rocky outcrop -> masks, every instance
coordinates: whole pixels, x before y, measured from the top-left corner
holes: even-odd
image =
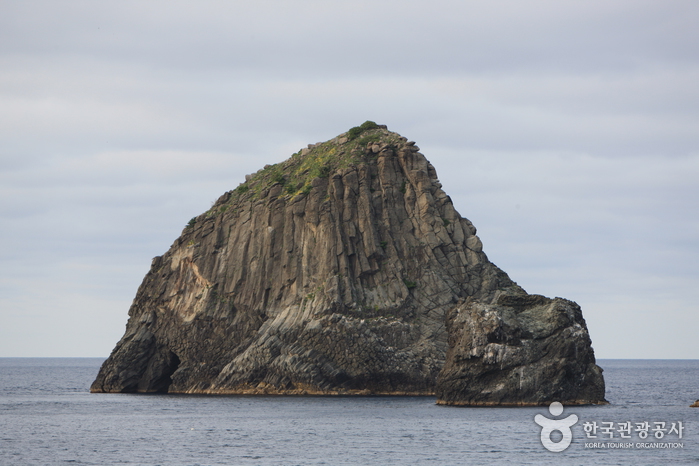
[[[554,401],[563,401],[567,404],[591,404],[604,402],[604,387],[601,368],[596,365],[587,329],[580,308],[576,303],[560,298],[552,299],[520,292],[498,291],[491,302],[478,301],[470,298],[462,305],[454,308],[447,317],[449,344],[445,365],[437,380],[438,404],[468,406],[511,405],[519,406],[548,404]]]
[[[166,254],[155,258],[130,308],[126,332],[101,369],[91,388],[92,392],[155,392],[229,394],[440,394],[443,402],[457,405],[471,396],[467,374],[478,372],[472,362],[496,360],[501,368],[497,380],[527,365],[526,377],[554,377],[539,402],[559,394],[569,397],[558,401],[603,401],[604,386],[579,309],[571,302],[554,300],[553,305],[525,304],[545,298],[531,297],[487,259],[473,225],[457,213],[438,180],[435,169],[412,142],[369,121],[332,140],[306,147],[281,164],[266,166],[217,200],[210,210],[191,220]],[[500,403],[534,399],[528,390],[498,393]],[[480,391],[493,391],[489,376],[479,377]],[[488,344],[501,344],[504,352],[493,357],[497,348]],[[497,308],[498,318],[488,314]],[[578,360],[569,351],[579,351]]]

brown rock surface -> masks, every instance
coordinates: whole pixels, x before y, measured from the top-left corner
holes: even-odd
[[[463,318],[482,304],[497,302],[505,295],[529,296],[487,259],[473,224],[458,214],[437,179],[436,171],[412,142],[370,121],[328,142],[311,145],[280,164],[269,166],[246,178],[246,182],[220,197],[209,211],[191,220],[166,254],[155,258],[130,308],[126,332],[101,369],[91,388],[92,392],[247,393],[308,394],[435,394],[449,345],[464,344]],[[573,319],[580,327],[560,338],[575,338],[574,348],[587,348],[582,362],[570,370],[595,371],[602,388],[595,393],[603,401],[604,387],[600,369],[596,366],[581,314]],[[450,349],[452,372],[464,359],[463,348]],[[448,376],[455,388],[458,376]],[[574,325],[563,318],[560,325]]]

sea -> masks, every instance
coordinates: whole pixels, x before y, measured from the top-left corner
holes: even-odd
[[[604,370],[609,406],[566,406],[560,415],[548,407],[504,408],[458,408],[437,406],[434,397],[221,396],[150,394],[90,394],[89,387],[104,359],[99,358],[0,358],[0,465],[416,465],[549,464],[553,465],[624,464],[699,464],[699,408],[688,407],[699,397],[699,360],[598,360]],[[542,441],[542,427],[534,421],[537,414],[553,421],[566,419],[566,427],[546,434],[546,441],[560,451],[549,451]],[[564,448],[566,439],[565,428],[570,429],[572,441]]]

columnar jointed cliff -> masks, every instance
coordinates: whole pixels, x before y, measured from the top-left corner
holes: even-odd
[[[269,166],[246,178],[246,182],[219,198],[210,210],[192,220],[167,253],[154,259],[131,307],[126,331],[90,388],[94,392],[126,392],[324,394],[438,394],[444,404],[541,403],[552,401],[597,403],[604,401],[604,382],[595,361],[585,323],[575,303],[528,295],[487,259],[473,225],[458,214],[437,179],[436,172],[414,143],[369,121],[330,141],[309,146],[280,164]]]

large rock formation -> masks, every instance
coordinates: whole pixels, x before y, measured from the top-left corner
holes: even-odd
[[[560,298],[551,299],[545,297],[507,290],[496,292],[494,298],[487,302],[469,298],[463,305],[455,307],[447,317],[449,344],[445,365],[438,377],[437,387],[438,403],[448,405],[527,405],[548,404],[554,401],[563,401],[567,404],[582,404],[597,403],[604,400],[604,386],[601,369],[596,365],[591,343],[580,308],[576,303]]]
[[[229,394],[438,394],[444,404],[541,404],[549,401],[603,403],[604,385],[580,310],[574,303],[529,295],[487,259],[473,224],[456,213],[433,168],[414,143],[369,121],[330,141],[309,146],[282,163],[267,167],[246,178],[246,182],[220,197],[209,211],[191,220],[167,253],[155,259],[131,306],[126,331],[92,385],[92,392],[159,392]]]

